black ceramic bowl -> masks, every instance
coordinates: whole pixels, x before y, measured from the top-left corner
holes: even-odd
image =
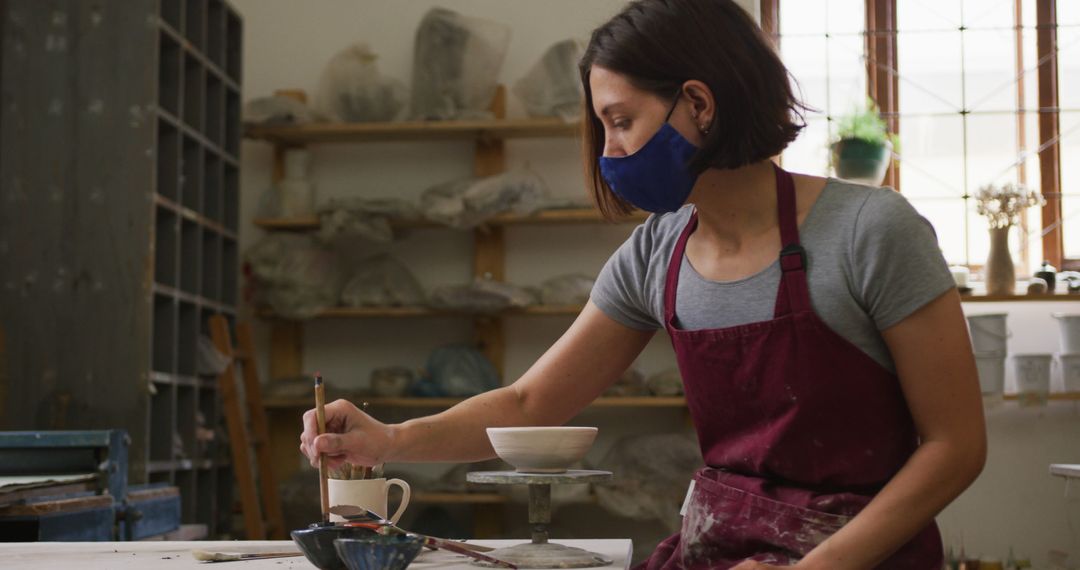
[[[337,525],[325,525],[321,523],[316,523],[305,529],[291,531],[291,536],[311,563],[323,570],[347,570],[347,567],[338,556],[334,546],[335,539],[350,539],[374,536],[376,534],[372,530],[356,527],[348,527]]]
[[[417,556],[423,547],[423,539],[414,535],[381,535],[376,534],[363,538],[342,538],[334,540],[334,546],[340,558],[350,570],[404,570]]]

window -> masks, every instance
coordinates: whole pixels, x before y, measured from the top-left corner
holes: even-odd
[[[935,225],[947,261],[979,267],[989,252],[987,221],[976,213],[972,196],[983,184],[1019,183],[1043,193],[1049,201],[1045,209],[1030,208],[1019,230],[1010,235],[1020,274],[1036,269],[1045,254],[1056,266],[1071,265],[1066,258],[1080,259],[1080,141],[1080,2],[1035,0],[762,0],[763,27],[775,33],[781,53],[810,105],[821,111],[807,116],[808,129],[782,156],[785,166],[803,172],[826,174],[832,119],[872,95],[900,137],[899,153],[886,182],[899,190]]]

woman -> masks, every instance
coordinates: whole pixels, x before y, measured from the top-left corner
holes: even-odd
[[[474,461],[495,456],[483,429],[489,426],[560,425],[576,415],[620,376],[661,326],[671,336],[706,466],[694,477],[681,532],[663,542],[644,565],[649,568],[941,568],[943,548],[933,518],[977,477],[984,463],[986,443],[978,383],[959,300],[931,227],[897,192],[786,172],[770,162],[798,135],[801,106],[792,93],[786,69],[754,22],[729,0],[639,0],[594,32],[580,66],[586,97],[586,163],[598,205],[608,216],[639,208],[655,212],[605,264],[588,305],[565,334],[514,384],[470,399],[440,414],[395,425],[382,425],[343,400],[326,406],[332,433],[316,437],[312,411],[305,414],[301,449],[314,464],[319,453],[365,465],[389,461]]]

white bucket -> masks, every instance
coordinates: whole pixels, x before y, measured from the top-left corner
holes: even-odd
[[[1080,392],[1080,354],[1064,354],[1057,354],[1063,381],[1063,388],[1065,392],[1075,393]]]
[[[1006,355],[1002,352],[981,352],[975,354],[978,375],[981,391],[984,395],[999,394],[1003,393],[1004,389],[1005,373],[1005,365]]]
[[[1074,314],[1054,313],[1052,316],[1059,321],[1061,352],[1067,354],[1080,353],[1080,314]]]
[[[1012,356],[1017,386],[1021,405],[1045,405],[1050,389],[1050,369],[1053,355],[1047,354],[1014,354]]]
[[[1007,314],[1002,312],[996,314],[974,315],[967,316],[973,349],[977,353],[1006,353],[1008,333],[1006,322]]]

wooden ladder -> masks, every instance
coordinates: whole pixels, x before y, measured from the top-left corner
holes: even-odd
[[[221,315],[213,315],[209,321],[211,336],[216,349],[229,359],[230,365],[218,376],[218,385],[229,436],[233,468],[237,481],[245,524],[246,538],[250,540],[286,539],[282,510],[276,477],[273,470],[270,452],[268,427],[256,370],[254,345],[250,323],[242,322],[236,325],[236,334],[239,351],[234,350],[227,319]],[[243,405],[237,385],[236,363],[240,366],[245,396]],[[250,454],[252,446],[255,453],[255,465],[262,501],[260,506]],[[251,430],[250,437],[243,407],[245,403]]]

